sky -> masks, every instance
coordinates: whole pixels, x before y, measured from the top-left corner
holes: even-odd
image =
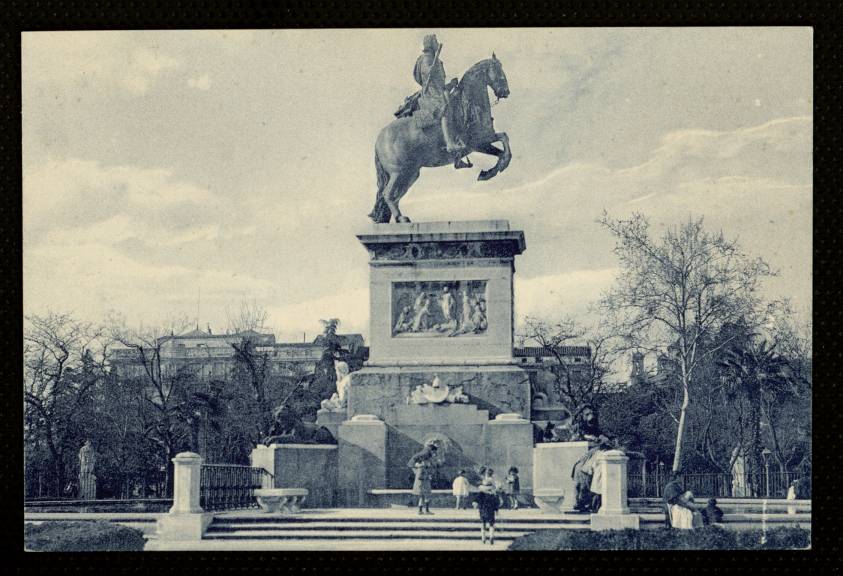
[[[527,251],[516,259],[515,316],[595,318],[590,307],[618,273],[612,238],[596,221],[605,209],[613,218],[639,211],[648,216],[655,232],[702,215],[708,227],[737,239],[747,253],[764,257],[780,274],[764,287],[767,298],[789,298],[800,314],[810,317],[812,259],[812,30],[792,28],[624,28],[35,32],[22,34],[24,312],[60,311],[97,322],[115,312],[133,324],[167,324],[176,316],[224,332],[229,314],[246,301],[267,308],[270,327],[281,340],[311,339],[320,329],[319,318],[341,318],[340,331],[368,333],[368,255],[354,236],[367,230],[376,188],[373,142],[404,97],[417,90],[411,74],[425,34],[435,32],[443,45],[442,60],[450,78],[495,52],[507,74],[511,95],[492,108],[496,129],[509,135],[514,156],[508,169],[488,182],[476,182],[477,173],[495,161],[475,153],[473,170],[426,169],[402,202],[402,210],[414,221],[505,219],[526,234]]]

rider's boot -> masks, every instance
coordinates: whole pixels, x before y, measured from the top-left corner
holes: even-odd
[[[446,144],[446,149],[449,153],[454,154],[454,168],[457,169],[474,167],[473,165],[464,155],[466,145],[459,136],[455,139],[452,134],[446,117],[442,116],[441,123],[443,134]]]
[[[445,115],[441,119],[441,125],[444,138],[446,145],[446,149],[449,153],[461,155],[465,148],[465,144],[458,135],[456,139],[452,134]]]

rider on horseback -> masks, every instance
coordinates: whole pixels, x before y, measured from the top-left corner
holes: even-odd
[[[466,146],[459,134],[459,128],[453,120],[453,114],[448,112],[447,107],[450,92],[457,84],[457,80],[453,79],[446,84],[444,67],[439,57],[441,46],[434,34],[424,36],[423,49],[423,54],[419,56],[415,64],[413,73],[415,81],[422,87],[418,97],[418,121],[423,124],[432,123],[439,120],[448,152],[454,155],[454,168],[471,168],[471,164],[462,160]]]

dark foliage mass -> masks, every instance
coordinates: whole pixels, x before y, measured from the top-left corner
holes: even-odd
[[[74,522],[44,522],[40,524],[25,524],[24,537],[25,549],[32,551],[55,552],[82,551],[142,551],[146,542],[140,530],[103,521],[76,521]]]
[[[543,530],[517,538],[508,549],[521,551],[530,550],[764,550],[805,549],[811,547],[811,531],[798,527],[784,527],[767,530],[748,530],[744,531],[730,530],[715,526],[694,530],[678,530],[665,528],[653,530],[626,530],[597,532],[573,530]]]

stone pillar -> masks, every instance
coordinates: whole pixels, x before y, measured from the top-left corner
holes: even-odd
[[[341,424],[338,431],[338,481],[337,486],[340,493],[341,505],[352,506],[366,505],[367,494],[370,489],[386,487],[387,437],[387,428],[385,423],[373,415],[358,415]]]
[[[200,505],[200,481],[202,458],[197,454],[190,452],[185,452],[177,455],[172,460],[174,464],[174,474],[173,505],[168,514],[161,517],[158,522],[158,540],[165,541],[200,540],[213,516],[204,512]]]
[[[610,450],[599,454],[596,465],[601,467],[602,473],[602,484],[601,505],[598,513],[591,515],[591,530],[623,529],[630,528],[639,530],[639,518],[637,514],[631,514],[628,506],[627,491],[627,464],[629,459],[621,450]]]
[[[173,475],[174,473],[173,505],[169,513],[203,513],[200,503],[200,480],[202,460],[200,455],[190,452],[184,452],[179,454],[171,460],[174,464]]]

